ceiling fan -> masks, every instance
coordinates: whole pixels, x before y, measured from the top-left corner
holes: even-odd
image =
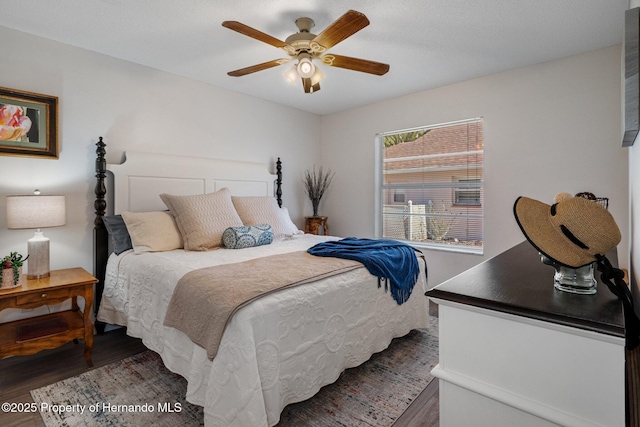
[[[389,65],[379,62],[327,53],[329,49],[369,25],[369,21],[365,15],[360,12],[349,10],[317,35],[310,32],[315,23],[311,18],[303,17],[294,21],[300,32],[291,35],[283,41],[236,21],[223,21],[222,26],[258,40],[284,50],[290,58],[277,59],[229,72],[229,76],[238,77],[264,70],[294,61],[298,61],[285,74],[289,80],[294,81],[301,77],[304,93],[313,93],[320,90],[320,82],[324,76],[321,70],[313,63],[314,58],[325,65],[378,75],[383,75],[389,71]]]

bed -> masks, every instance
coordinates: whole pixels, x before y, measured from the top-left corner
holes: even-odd
[[[393,338],[404,336],[413,329],[428,327],[426,262],[420,262],[420,274],[410,298],[400,306],[379,284],[379,280],[362,267],[352,267],[265,295],[240,307],[226,325],[213,359],[203,346],[194,343],[185,332],[164,324],[174,292],[185,277],[205,269],[248,265],[239,263],[263,262],[296,256],[317,243],[338,238],[305,234],[296,229],[282,205],[282,165],[278,158],[275,174],[269,173],[266,165],[248,162],[228,161],[147,153],[127,152],[123,164],[106,164],[105,145],[101,137],[97,145],[96,173],[95,274],[99,280],[96,290],[96,327],[100,333],[106,324],[126,326],[128,335],[140,338],[148,348],[160,354],[166,367],[188,381],[186,400],[203,407],[205,426],[272,426],[277,424],[286,405],[310,398],[324,386],[335,381],[345,369],[359,365],[387,347]],[[259,200],[273,206],[267,199],[275,201],[279,213],[284,215],[287,233],[274,233],[273,243],[239,249],[193,251],[180,248],[136,253],[138,248],[114,251],[113,237],[105,228],[105,220],[119,214],[165,212],[167,207],[159,196],[164,193],[187,198],[219,192],[227,190],[238,200]],[[261,274],[271,276],[266,268]]]

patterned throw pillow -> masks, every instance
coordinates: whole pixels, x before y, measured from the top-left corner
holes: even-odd
[[[275,198],[268,196],[232,196],[232,201],[238,214],[242,221],[243,225],[268,224],[272,226],[275,239],[283,239],[289,236],[302,233],[291,220],[287,209],[279,207]]]
[[[184,242],[184,249],[190,251],[202,251],[212,249],[222,245],[222,234],[226,228],[244,225],[233,204],[229,189],[224,188],[216,192],[187,196],[161,194],[160,198],[170,210],[174,217]]]
[[[272,227],[268,224],[259,224],[261,225],[230,227],[226,229],[223,234],[222,240],[225,247],[231,249],[240,249],[270,244],[274,238]]]

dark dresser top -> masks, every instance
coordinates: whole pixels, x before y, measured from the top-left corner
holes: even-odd
[[[594,271],[597,282],[597,293],[592,295],[579,295],[556,290],[553,281],[554,271],[553,267],[543,264],[537,251],[529,242],[525,241],[510,249],[446,281],[427,292],[427,296],[440,299],[568,326],[624,338],[624,320],[622,304],[600,280],[600,272]],[[608,257],[612,264],[617,265],[617,257],[614,250]]]

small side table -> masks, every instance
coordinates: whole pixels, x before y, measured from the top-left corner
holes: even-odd
[[[310,217],[305,217],[305,233],[318,235],[320,234],[324,235],[328,235],[328,228],[327,224],[328,216],[312,216]],[[322,229],[322,233],[318,232]]]
[[[25,309],[60,303],[68,299],[72,300],[72,309],[0,324],[0,358],[12,355],[28,355],[47,349],[55,348],[73,340],[83,339],[85,344],[84,357],[88,366],[92,368],[91,353],[93,342],[93,326],[90,316],[94,295],[93,286],[98,280],[82,268],[72,268],[51,271],[49,277],[37,279],[27,279],[22,286],[0,291],[0,310],[11,308]],[[85,303],[84,310],[80,312],[76,297],[82,297]]]

